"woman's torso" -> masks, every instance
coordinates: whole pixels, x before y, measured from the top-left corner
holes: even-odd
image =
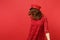
[[[33,40],[44,40],[44,35],[45,37],[44,30],[44,16],[39,20],[31,20],[31,26],[34,34],[33,35]]]

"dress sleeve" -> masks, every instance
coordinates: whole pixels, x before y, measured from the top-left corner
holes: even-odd
[[[32,40],[33,35],[34,31],[33,28],[34,30],[32,23],[31,25],[28,36],[27,40]]]
[[[45,33],[46,33],[50,32],[48,30],[48,23],[47,18],[44,18],[44,29]]]

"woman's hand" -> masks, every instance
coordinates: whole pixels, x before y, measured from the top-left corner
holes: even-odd
[[[50,33],[46,33],[47,40],[50,40]]]

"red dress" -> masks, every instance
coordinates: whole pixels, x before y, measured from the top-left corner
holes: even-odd
[[[28,40],[47,40],[46,35],[45,35],[48,31],[48,26],[47,19],[44,15],[40,20],[35,20],[31,19],[31,25],[30,32],[28,38]]]

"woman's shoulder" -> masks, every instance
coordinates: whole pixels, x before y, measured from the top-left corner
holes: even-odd
[[[42,18],[43,20],[47,20],[47,18],[44,14]]]
[[[44,19],[48,19],[47,18],[44,14],[43,17]]]

